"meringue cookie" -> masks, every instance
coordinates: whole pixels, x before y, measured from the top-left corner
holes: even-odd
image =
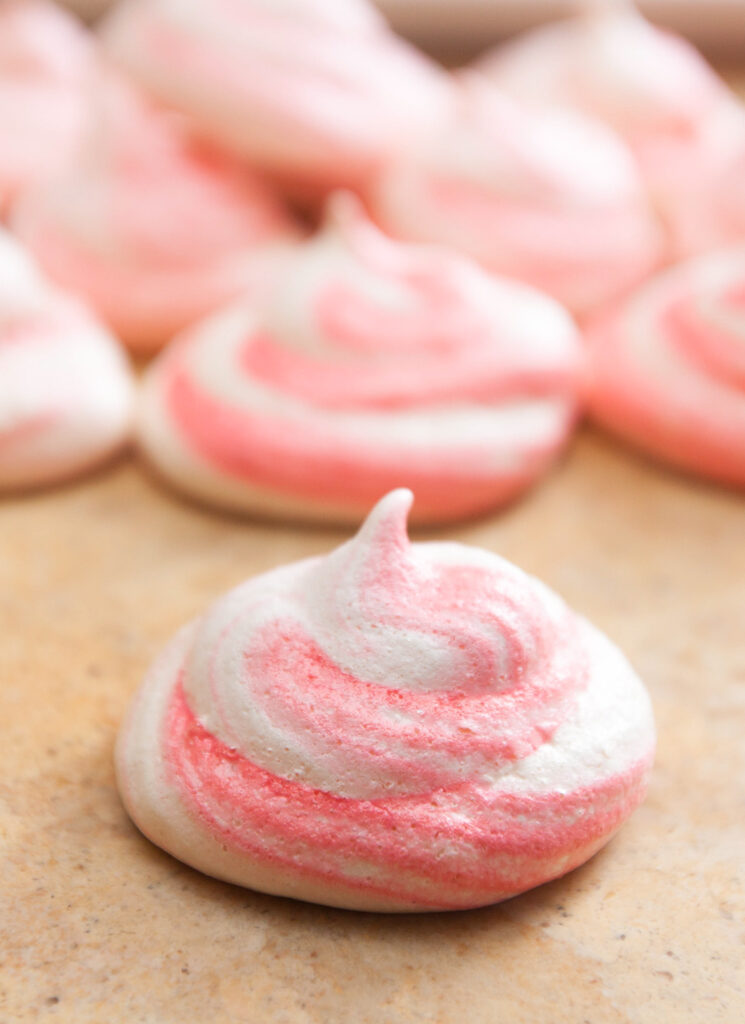
[[[179,330],[246,289],[260,286],[266,251],[296,237],[296,229],[272,192],[232,161],[192,140],[180,116],[155,108],[128,84],[110,76],[98,84],[98,114],[89,127],[88,143],[66,175],[24,197],[14,211],[13,229],[28,244],[47,273],[59,283],[85,297],[105,321],[132,349],[145,350],[160,347]]]
[[[622,305],[588,325],[592,415],[600,423],[646,451],[683,468],[734,485],[745,486],[745,246],[682,263],[651,280]]]
[[[146,87],[161,99],[189,114],[205,134],[289,184],[324,190],[337,186],[358,187],[380,163],[439,120],[450,104],[451,92],[446,73],[389,32],[377,12],[364,0],[242,0],[125,0],[105,23],[102,39],[110,52]]]
[[[407,483],[418,490],[418,520],[442,521],[482,512],[511,498],[546,470],[566,441],[576,417],[581,370],[581,349],[573,322],[556,303],[532,289],[492,277],[456,254],[392,242],[365,220],[351,196],[337,196],[324,229],[284,264],[282,278],[260,303],[235,305],[193,329],[167,349],[146,375],[138,433],[144,449],[161,472],[177,486],[206,501],[237,510],[359,522],[369,505],[394,486]]]
[[[477,75],[462,75],[459,115],[439,134],[385,169],[371,191],[370,204],[379,222],[389,233],[414,241],[443,243],[471,256],[491,270],[521,279],[551,294],[579,314],[618,295],[645,277],[662,259],[662,239],[631,156],[623,142],[601,124],[571,111],[556,109],[540,111],[516,103]]]
[[[4,232],[0,236],[0,490],[55,482],[83,471],[104,460],[123,444],[130,433],[135,386],[124,356],[115,340],[98,324],[78,302],[49,288],[21,249]]]
[[[86,94],[93,66],[93,51],[86,32],[75,19],[45,0],[5,0],[0,6],[0,207],[0,214],[4,215],[11,203],[25,188],[58,172],[70,158],[82,134],[86,108]]]
[[[681,257],[745,238],[745,109],[689,42],[651,26],[628,4],[597,4],[583,16],[530,32],[513,43],[497,48],[477,65],[499,86],[520,99],[541,103],[567,103],[606,122],[628,142],[670,232],[673,256]]]
[[[128,812],[143,833],[174,856],[215,877],[267,892],[353,909],[391,911],[463,909],[493,903],[566,873],[596,853],[643,798],[655,744],[653,717],[645,689],[616,647],[539,582],[492,553],[454,543],[409,544],[405,529],[412,493],[399,489],[379,502],[356,537],[327,556],[298,562],[251,579],[216,601],[201,618],[181,631],[150,669],[118,736],[116,758],[119,789]]]

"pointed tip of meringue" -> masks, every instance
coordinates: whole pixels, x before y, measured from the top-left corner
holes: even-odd
[[[324,205],[324,221],[328,224],[345,224],[350,220],[356,220],[364,217],[364,209],[362,201],[356,194],[346,189],[338,189],[330,194]]]
[[[634,0],[577,0],[576,7],[577,16],[589,19],[605,19],[621,15],[632,15],[640,16]]]
[[[398,546],[406,546],[409,542],[407,527],[409,513],[414,501],[414,494],[410,489],[402,487],[390,492],[380,499],[370,512],[358,532],[357,537],[369,543],[387,545],[392,543]]]
[[[335,190],[328,198],[325,203],[321,230],[323,234],[338,234],[347,240],[352,239],[361,231],[365,232],[374,230],[374,226],[368,215],[362,200],[353,192],[346,190]]]
[[[325,204],[321,229],[316,238],[341,240],[344,245],[354,253],[367,252],[383,252],[388,253],[400,251],[403,243],[393,242],[372,219],[367,208],[359,196],[348,190],[337,190],[330,195]]]

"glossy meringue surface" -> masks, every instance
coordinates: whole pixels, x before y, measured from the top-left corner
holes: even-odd
[[[179,330],[260,281],[258,267],[268,248],[297,237],[298,230],[272,191],[232,160],[193,140],[180,116],[157,108],[124,80],[109,73],[100,77],[86,144],[65,176],[27,195],[14,211],[13,228],[28,244],[47,273],[60,284],[84,296],[112,328],[134,349],[159,348]]]
[[[384,159],[439,120],[451,102],[448,78],[437,66],[389,32],[374,8],[363,0],[345,3],[316,0],[285,0],[281,3],[247,0],[128,0],[109,18],[103,32],[103,43],[131,74],[156,95],[189,114],[207,134],[260,167],[294,185],[325,187],[360,185]]]
[[[124,803],[139,828],[158,845],[208,874],[261,890],[344,907],[386,911],[456,909],[493,903],[569,871],[602,846],[643,797],[655,741],[651,708],[645,690],[617,648],[540,583],[490,552],[446,542],[410,544],[405,529],[412,493],[399,489],[378,503],[355,538],[327,556],[289,565],[250,580],[216,601],[199,620],[182,630],[154,664],[129,711],[117,744],[117,775]]]
[[[600,123],[567,108],[536,109],[503,93],[482,76],[462,73],[459,78],[459,108],[445,129],[391,163],[381,174],[370,191],[370,204],[378,222],[393,235],[415,241],[443,244],[470,255],[488,269],[520,279],[551,294],[576,313],[583,313],[632,287],[661,262],[663,239],[631,154],[621,139]]]
[[[582,16],[535,30],[491,52],[477,66],[501,88],[522,100],[543,104],[566,103],[605,122],[623,137],[632,149],[653,198],[666,223],[674,257],[679,258],[737,241],[745,232],[745,108],[689,42],[652,26],[629,4],[597,5]]]
[[[310,241],[297,247],[263,302],[237,304],[186,334],[162,355],[146,377],[138,435],[148,455],[165,477],[195,496],[232,509],[358,522],[370,504],[392,487],[403,484],[417,487],[419,520],[446,520],[480,512],[511,498],[547,469],[567,439],[578,409],[583,359],[575,326],[560,306],[538,292],[489,275],[452,253],[393,242],[374,228],[348,196],[339,195],[331,205],[326,227]]]
[[[644,450],[682,468],[737,486],[745,486],[745,248],[739,246],[678,265],[648,282],[620,307],[605,314],[587,327],[591,413],[596,420]]]
[[[128,439],[133,419],[134,381],[118,344],[75,299],[50,289],[27,256],[5,232],[0,237],[0,491],[53,483],[88,469],[106,459]]]
[[[83,131],[87,98],[93,71],[93,51],[87,33],[79,23],[55,4],[44,0],[5,0],[0,6],[0,206],[0,214],[5,214],[12,201],[28,187],[59,172],[71,157]]]

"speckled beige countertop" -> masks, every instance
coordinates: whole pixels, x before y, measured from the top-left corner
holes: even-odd
[[[546,580],[620,643],[651,688],[659,726],[659,755],[647,801],[604,852],[570,876],[492,909],[430,916],[374,916],[326,909],[253,893],[205,878],[154,848],[129,824],[116,794],[111,747],[126,704],[153,655],[175,629],[221,591],[256,572],[336,545],[346,533],[238,521],[182,503],[125,460],[83,483],[0,504],[0,827],[3,877],[0,892],[0,1021],[137,1022],[287,1024],[462,1024],[732,1023],[745,1021],[745,627],[745,497],[673,475],[587,432],[549,480],[506,514],[441,533],[500,552]]]

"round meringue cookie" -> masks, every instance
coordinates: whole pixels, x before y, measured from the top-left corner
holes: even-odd
[[[405,530],[412,493],[397,489],[378,503],[356,537],[325,557],[301,561],[251,579],[217,600],[200,619],[180,631],[149,671],[119,734],[115,759],[120,793],[133,822],[157,845],[209,875],[267,892],[361,911],[424,911],[465,909],[502,900],[573,870],[605,844],[643,797],[656,743],[652,712],[644,687],[615,646],[538,581],[490,552],[453,543],[410,544]]]
[[[736,486],[745,486],[745,247],[709,254],[674,267],[650,281],[623,304],[588,324],[590,396],[591,415],[601,424],[647,452],[684,469]]]
[[[300,191],[360,186],[382,162],[439,121],[450,105],[451,91],[447,75],[429,60],[392,34],[367,0],[187,0],[124,0],[105,23],[102,38],[109,52],[151,93],[191,116],[205,134]]]
[[[745,109],[689,42],[652,26],[629,4],[592,4],[585,15],[534,30],[483,57],[478,66],[496,85],[523,101],[544,104],[564,103],[604,121],[624,138],[633,151],[652,196],[670,231],[673,254],[678,258],[745,239]]]
[[[0,6],[0,187],[0,215],[4,215],[12,202],[24,189],[59,172],[71,157],[82,134],[93,65],[93,51],[87,33],[75,18],[63,12],[56,4],[42,0],[5,0]]]
[[[0,236],[0,491],[52,483],[75,475],[97,465],[123,446],[131,431],[135,384],[120,346],[76,300],[49,289],[23,251],[4,232]]]
[[[506,274],[541,288],[580,315],[630,289],[662,261],[662,237],[631,155],[624,143],[602,124],[565,109],[536,110],[513,100],[473,73],[461,76],[460,112],[446,128],[389,165],[372,188],[369,202],[378,222],[390,233],[407,240],[445,244],[474,258],[491,271]]]
[[[417,488],[419,521],[444,521],[481,513],[512,498],[545,472],[566,442],[577,415],[583,354],[573,322],[560,306],[534,290],[490,276],[457,254],[393,242],[366,220],[351,196],[336,196],[325,229],[297,249],[262,302],[235,304],[188,332],[165,351],[146,374],[138,432],[145,451],[164,476],[191,495],[226,508],[301,518],[359,522],[372,503],[393,487],[404,484]]]
[[[276,253],[299,233],[279,201],[265,185],[236,163],[191,138],[180,115],[157,109],[125,81],[109,76],[99,82],[96,114],[89,126],[87,144],[64,176],[26,195],[14,210],[13,227],[54,281],[84,297],[118,336],[132,349],[146,351],[163,346],[174,334],[238,294],[261,286]]]

